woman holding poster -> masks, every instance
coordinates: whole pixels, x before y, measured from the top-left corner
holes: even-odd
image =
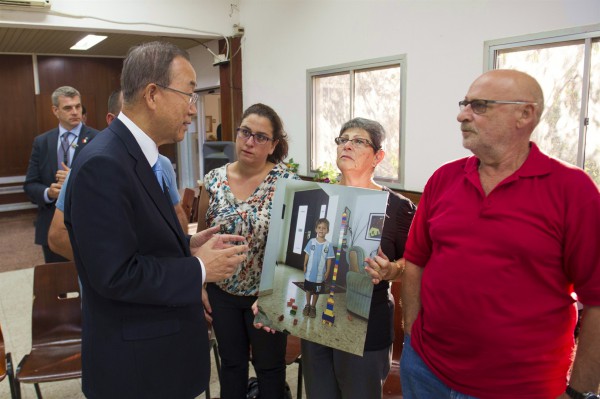
[[[257,297],[261,275],[275,184],[279,178],[300,179],[297,175],[289,170],[282,161],[286,157],[288,150],[287,136],[280,118],[273,109],[263,104],[254,104],[245,111],[237,131],[236,145],[237,161],[211,171],[204,177],[204,188],[201,193],[198,229],[220,225],[222,232],[234,232],[245,237],[250,249],[245,260],[231,278],[216,283],[208,284],[202,295],[208,320],[212,320],[213,326],[219,345],[219,353],[222,361],[220,375],[221,399],[237,399],[246,397],[248,380],[250,351],[252,351],[252,362],[258,378],[258,384],[261,399],[280,399],[285,397],[285,363],[286,337],[283,333],[271,334],[253,327],[254,314],[251,308]]]
[[[410,200],[375,182],[374,177],[375,169],[385,156],[382,144],[385,137],[385,129],[377,122],[362,118],[356,118],[344,123],[336,140],[337,150],[337,165],[342,175],[339,184],[354,187],[389,191],[384,228],[381,234],[381,242],[378,256],[366,259],[367,266],[365,269],[373,278],[374,287],[369,316],[364,352],[362,357],[305,340],[302,341],[302,361],[307,395],[308,399],[348,399],[381,398],[383,385],[389,372],[394,334],[393,327],[394,301],[389,292],[390,281],[399,280],[404,264],[402,257],[408,232],[416,207]],[[385,271],[383,280],[379,271]]]

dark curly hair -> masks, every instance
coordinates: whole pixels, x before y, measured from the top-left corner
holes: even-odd
[[[267,161],[271,162],[276,164],[284,160],[288,153],[288,138],[287,134],[284,130],[282,121],[278,114],[270,107],[264,104],[259,103],[252,105],[246,109],[242,116],[242,121],[250,115],[256,115],[267,118],[270,122],[273,130],[273,139],[277,141],[277,143],[273,153],[268,156]]]

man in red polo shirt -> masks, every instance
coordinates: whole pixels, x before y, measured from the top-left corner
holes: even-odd
[[[585,171],[545,155],[529,138],[540,119],[544,104],[543,93],[537,81],[527,74],[512,70],[494,70],[484,74],[474,81],[463,101],[457,118],[461,125],[463,145],[475,155],[446,164],[435,172],[426,185],[411,228],[405,251],[406,267],[403,278],[402,298],[406,336],[401,365],[401,373],[404,398],[565,398],[595,397],[600,381],[600,228],[600,192]],[[573,291],[585,306],[572,374],[568,380],[574,346],[573,335],[577,314]]]

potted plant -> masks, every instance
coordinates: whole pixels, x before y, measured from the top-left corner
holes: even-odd
[[[313,180],[318,182],[322,182],[334,184],[338,183],[339,179],[339,173],[337,169],[333,164],[327,162],[315,170],[317,171],[315,173]]]

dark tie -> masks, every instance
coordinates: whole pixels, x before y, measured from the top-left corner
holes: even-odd
[[[62,136],[58,150],[57,157],[58,170],[63,170],[62,165],[63,161],[69,167],[69,148],[72,143],[69,139],[72,134],[71,132],[64,132]]]
[[[152,168],[153,171],[155,175],[162,190],[164,191],[163,183],[164,181],[163,170],[159,160],[157,160],[157,161]]]

